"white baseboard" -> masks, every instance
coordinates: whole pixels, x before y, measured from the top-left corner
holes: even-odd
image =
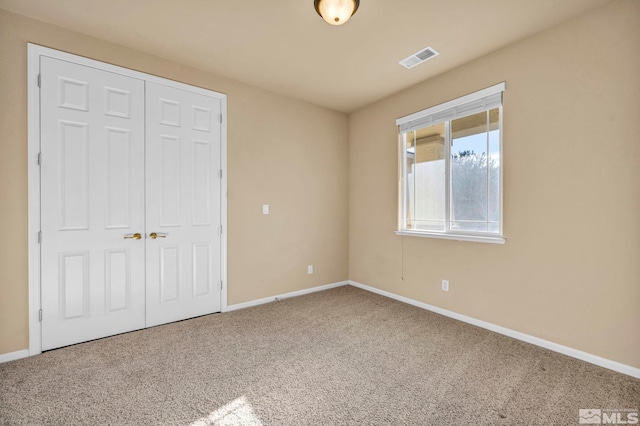
[[[229,312],[268,303],[275,302],[276,299],[280,300],[326,290],[350,284],[348,280],[315,287],[307,289],[286,293],[270,297],[258,299],[228,306],[226,311]]]
[[[28,348],[23,350],[18,351],[2,354],[0,354],[0,363],[3,363],[28,357],[29,356],[29,352]]]
[[[344,281],[335,283],[324,285],[241,303],[228,306],[226,311],[229,312],[280,300],[330,289],[342,286],[349,285],[384,296],[467,323],[553,351],[636,378],[640,378],[640,369],[595,355],[549,341],[484,321],[473,318],[389,292],[354,281]],[[28,357],[30,351],[26,349],[9,353],[0,354],[0,363],[7,362]]]
[[[487,322],[470,317],[418,301],[402,296],[353,281],[349,281],[350,285],[424,309],[467,323],[504,335],[575,358],[593,364],[640,379],[640,369],[595,355],[549,341]]]

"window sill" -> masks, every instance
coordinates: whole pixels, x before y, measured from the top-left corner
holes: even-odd
[[[483,236],[460,234],[446,233],[439,233],[420,231],[401,230],[403,231],[395,231],[395,235],[418,237],[442,239],[464,241],[499,244],[505,244],[506,239],[502,237]]]

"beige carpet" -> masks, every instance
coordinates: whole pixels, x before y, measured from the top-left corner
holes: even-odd
[[[189,425],[232,424],[295,425],[551,425],[578,425],[578,409],[640,409],[640,381],[629,377],[401,303],[348,286],[225,314],[216,314],[47,352],[41,355],[0,365],[0,424],[105,425]]]

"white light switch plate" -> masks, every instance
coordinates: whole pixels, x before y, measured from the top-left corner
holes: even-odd
[[[269,213],[269,206],[268,204],[264,204],[262,208],[262,211],[264,215],[268,215]]]

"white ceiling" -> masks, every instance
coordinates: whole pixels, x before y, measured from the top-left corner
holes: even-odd
[[[609,2],[612,0],[361,0],[357,13],[343,26],[329,26],[315,13],[312,0],[0,0],[0,8],[162,57],[190,66],[343,112],[350,112],[377,100]],[[409,70],[399,65],[399,61],[429,45],[440,52],[439,56]]]

